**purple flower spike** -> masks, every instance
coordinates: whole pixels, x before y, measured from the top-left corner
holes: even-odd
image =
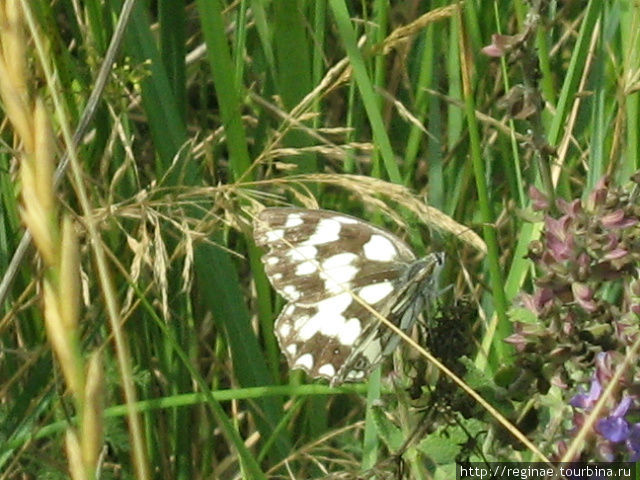
[[[623,361],[623,357],[619,352],[611,351],[597,353],[595,360],[595,376],[602,386],[608,384],[614,374],[617,365]],[[624,378],[620,381],[627,382]]]
[[[525,351],[527,344],[528,344],[527,337],[519,333],[514,333],[505,338],[503,342],[513,345],[516,349],[516,351],[521,352]]]
[[[569,235],[564,238],[549,234],[547,236],[547,245],[549,249],[549,252],[556,262],[561,263],[571,258],[572,258],[573,248],[573,236]]]
[[[623,417],[627,412],[629,408],[632,404],[632,398],[628,396],[625,396],[621,401],[618,406],[614,409],[611,416],[619,417]]]
[[[545,217],[545,227],[547,234],[557,238],[559,242],[565,241],[570,223],[570,219],[566,214],[558,219],[548,216]]]

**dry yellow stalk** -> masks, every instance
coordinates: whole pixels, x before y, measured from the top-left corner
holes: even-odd
[[[42,209],[50,215],[55,215],[55,204],[53,183],[55,148],[53,141],[53,137],[47,112],[42,100],[38,98],[35,103],[34,112],[34,142],[33,163],[35,166],[35,178],[36,194]],[[57,223],[55,217],[50,220]]]
[[[7,1],[0,5],[0,29],[3,33],[0,37],[0,92],[6,113],[24,144],[24,149],[28,152],[33,152],[33,146],[28,97],[28,92],[26,88],[26,70],[24,46],[26,42],[22,28],[22,17],[20,8],[15,1]]]
[[[76,399],[81,400],[83,395],[84,387],[84,376],[81,358],[77,349],[77,332],[66,328],[62,319],[61,310],[59,301],[60,297],[58,292],[52,286],[50,281],[44,281],[43,285],[44,307],[45,325],[50,343],[59,363],[68,386],[70,390]]]
[[[12,82],[19,91],[26,92],[26,68],[23,59],[26,59],[25,50],[26,41],[22,27],[23,23],[22,12],[16,0],[10,0],[5,2],[4,14],[1,20],[3,28],[8,29],[9,34],[3,36],[2,50],[4,58],[8,60],[7,65],[12,78]]]
[[[77,238],[72,220],[67,216],[63,216],[62,237],[60,253],[60,264],[59,291],[61,300],[61,311],[62,321],[65,328],[71,330],[76,330],[78,321],[80,306],[80,279],[79,248]]]
[[[102,446],[102,429],[103,425],[102,421],[103,405],[103,371],[101,359],[99,353],[94,353],[90,358],[87,370],[84,397],[84,407],[82,423],[82,455],[84,464],[88,470],[96,467]]]
[[[75,432],[72,428],[66,430],[65,443],[71,476],[72,480],[85,480],[92,477],[87,476],[87,472],[83,463],[81,450],[77,436]]]
[[[48,266],[53,267],[57,266],[59,245],[58,234],[57,211],[53,192],[54,148],[47,114],[43,103],[38,99],[32,116],[34,136],[33,146],[34,150],[23,156],[20,169],[20,176],[22,183],[22,196],[23,202],[22,217],[27,227],[31,232],[35,243]]]
[[[51,347],[60,365],[65,381],[75,400],[77,411],[80,417],[79,428],[82,433],[80,439],[74,427],[67,430],[65,442],[71,477],[76,480],[93,478],[102,441],[101,366],[97,355],[93,356],[86,373],[90,377],[85,381],[84,361],[81,352],[78,331],[80,304],[79,265],[79,248],[72,221],[65,216],[60,224],[54,186],[55,140],[44,103],[41,99],[31,100],[27,86],[26,49],[27,42],[24,34],[20,3],[14,0],[0,0],[0,95],[6,115],[12,124],[18,137],[22,205],[20,212],[24,223],[31,233],[35,244],[44,262],[45,273],[42,285],[44,322]]]

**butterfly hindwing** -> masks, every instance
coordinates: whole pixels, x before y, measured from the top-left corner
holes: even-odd
[[[291,368],[303,369],[312,377],[323,377],[329,379],[334,384],[346,379],[335,380],[345,365],[349,365],[349,372],[354,380],[362,378],[371,365],[379,360],[381,348],[378,340],[373,340],[358,362],[352,361],[354,348],[359,337],[363,332],[361,318],[354,316],[349,319],[341,315],[330,314],[329,305],[309,306],[289,303],[282,311],[276,322],[275,329],[282,350]],[[336,305],[342,300],[336,298]]]

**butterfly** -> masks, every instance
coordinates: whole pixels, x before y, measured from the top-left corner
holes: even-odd
[[[267,250],[262,259],[267,277],[274,288],[287,302],[274,324],[275,335],[291,369],[302,369],[311,377],[328,379],[332,387],[347,381],[364,380],[370,371],[397,347],[400,338],[372,313],[371,308],[404,331],[408,330],[437,294],[437,277],[444,263],[444,254],[440,252],[418,259],[403,241],[386,230],[357,218],[334,211],[296,208],[264,208],[253,220],[253,235],[257,245]]]

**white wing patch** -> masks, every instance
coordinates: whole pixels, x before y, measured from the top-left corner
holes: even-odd
[[[374,234],[367,243],[362,247],[366,258],[373,261],[386,262],[393,261],[398,255],[396,248],[390,240],[382,236],[383,235]]]
[[[363,355],[372,363],[377,361],[381,354],[381,345],[379,339],[375,339],[369,343],[363,351]]]
[[[292,214],[290,215],[289,215],[286,222],[284,226],[286,228],[291,228],[299,226],[303,224],[303,220],[301,216],[297,214]]]
[[[341,228],[341,223],[333,219],[322,219],[318,224],[315,232],[305,241],[300,244],[303,245],[309,245],[313,246],[317,245],[321,245],[337,241],[339,239],[339,235]]]
[[[295,262],[299,262],[307,260],[312,260],[316,258],[317,254],[317,249],[313,246],[308,245],[306,246],[297,246],[288,251],[287,255],[291,260]]]
[[[298,350],[298,347],[296,343],[292,343],[286,346],[286,350],[289,354],[290,356],[294,357],[296,354]]]
[[[282,239],[284,236],[284,230],[282,229],[275,229],[277,230],[273,230],[266,232],[267,237],[267,241],[271,242],[275,242]]]
[[[392,283],[388,281],[383,282],[370,285],[363,287],[357,292],[360,297],[366,302],[371,305],[373,305],[379,302],[388,296],[393,292],[394,288]]]
[[[345,322],[343,327],[338,334],[338,339],[342,345],[350,345],[354,344],[361,333],[362,329],[360,320],[356,318],[351,318]]]
[[[329,363],[322,366],[318,369],[318,373],[329,378],[333,377],[336,373],[335,369],[332,364]]]
[[[337,337],[345,326],[346,320],[342,314],[352,302],[352,298],[350,293],[346,292],[342,294],[333,296],[321,301],[316,304],[317,313],[303,322],[300,322],[300,327],[298,328],[298,321],[296,321],[296,326],[297,334],[302,341],[306,341],[313,337],[317,332],[332,337]]]
[[[300,276],[305,275],[309,275],[314,273],[318,271],[317,262],[311,260],[307,260],[299,264],[296,268],[295,274]]]
[[[297,358],[295,362],[295,365],[305,369],[307,370],[311,370],[312,369],[314,364],[314,360],[313,356],[309,353],[306,353]]]
[[[283,288],[282,293],[288,300],[294,302],[300,298],[301,294],[301,292],[296,289],[294,285],[288,285]]]
[[[322,262],[322,267],[320,271],[320,276],[324,281],[326,290],[332,294],[338,294],[349,290],[349,282],[357,275],[358,270],[354,265],[357,256],[351,253],[341,253],[333,256]]]
[[[278,264],[279,262],[279,258],[276,256],[270,256],[266,255],[263,258],[264,263],[269,266],[274,266]]]
[[[334,217],[334,219],[343,224],[356,224],[360,221],[354,218],[338,215]]]

